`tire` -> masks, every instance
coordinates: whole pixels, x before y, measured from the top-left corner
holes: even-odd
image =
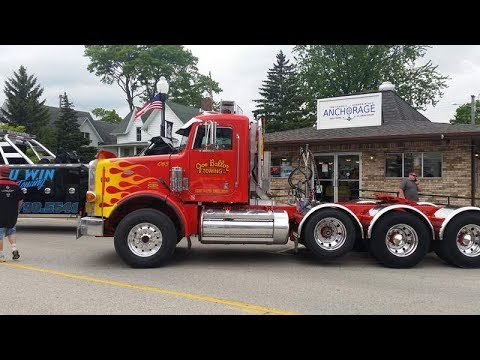
[[[433,243],[434,252],[441,260],[450,265],[454,265],[450,258],[450,257],[447,256],[448,250],[446,253],[445,249],[444,242],[439,240],[435,240]]]
[[[480,218],[479,214],[466,213],[455,216],[449,223],[444,232],[443,240],[436,241],[436,246],[435,251],[440,258],[449,264],[463,268],[476,268],[480,267]]]
[[[431,240],[431,235],[427,227],[418,217],[413,214],[405,212],[395,212],[386,214],[378,220],[373,229],[369,246],[369,250],[372,256],[385,266],[393,268],[409,268],[418,264],[426,255],[429,249]],[[397,245],[394,241],[398,242]]]
[[[116,252],[125,263],[134,268],[147,268],[158,267],[162,265],[172,257],[177,243],[177,236],[174,224],[170,218],[160,211],[152,209],[141,209],[132,212],[123,218],[117,227],[114,236],[114,244]]]
[[[314,213],[307,223],[304,232],[304,245],[312,252],[315,257],[325,259],[338,257],[344,255],[352,249],[355,243],[356,235],[356,229],[354,224],[350,217],[343,211],[336,209],[324,209]]]

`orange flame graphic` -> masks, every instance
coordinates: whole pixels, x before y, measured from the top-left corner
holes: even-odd
[[[129,161],[112,159],[105,162],[106,170],[106,183],[105,192],[103,196],[103,201],[99,206],[104,208],[111,207],[123,198],[134,192],[148,187],[148,185],[153,183],[160,184],[159,180],[156,178],[151,176],[150,169],[144,165],[127,162]],[[145,187],[141,185],[146,184]]]

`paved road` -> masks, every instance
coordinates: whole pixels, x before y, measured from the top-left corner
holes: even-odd
[[[430,254],[420,265],[412,269],[396,270],[383,267],[365,253],[352,253],[341,259],[320,263],[312,259],[304,249],[294,256],[291,246],[203,245],[194,241],[192,250],[188,251],[185,240],[180,243],[173,261],[162,268],[150,269],[133,269],[125,265],[115,253],[112,238],[85,237],[75,240],[76,219],[31,219],[21,218],[18,224],[18,241],[21,257],[17,263],[11,260],[9,244],[5,243],[9,261],[0,265],[2,300],[0,304],[0,314],[410,314],[480,314],[480,269],[458,269],[442,263],[434,254]]]

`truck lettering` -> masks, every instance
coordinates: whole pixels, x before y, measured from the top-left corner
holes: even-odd
[[[45,202],[42,206],[42,202],[23,202],[20,212],[26,214],[31,214],[29,213],[38,214],[62,214],[60,213],[69,214],[74,214],[78,213],[78,202]]]
[[[209,162],[205,163],[196,163],[195,166],[198,171],[199,174],[223,174],[229,172],[229,165],[224,162],[224,160],[220,160],[216,161],[214,159],[210,159]]]
[[[55,169],[25,169],[25,175],[23,179],[19,178],[20,169],[13,169],[10,174],[10,179],[19,183],[20,187],[31,188],[36,187],[39,191],[43,187],[46,181],[53,180],[55,175]]]

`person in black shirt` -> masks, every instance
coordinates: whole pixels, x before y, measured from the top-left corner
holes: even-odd
[[[11,245],[12,249],[12,259],[17,260],[20,256],[16,244],[16,226],[19,210],[21,206],[23,198],[23,193],[16,182],[9,179],[10,168],[5,165],[0,165],[0,207],[2,210],[0,213],[0,262],[5,262],[5,256],[3,252],[3,239],[6,235]]]

